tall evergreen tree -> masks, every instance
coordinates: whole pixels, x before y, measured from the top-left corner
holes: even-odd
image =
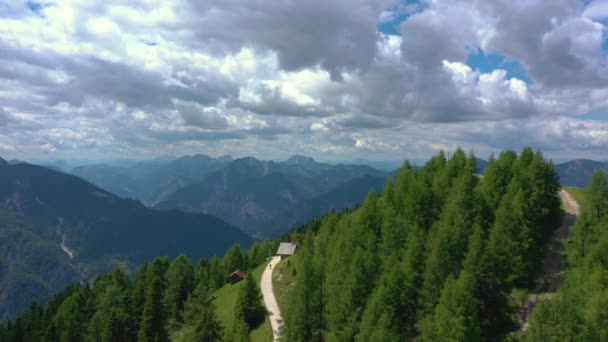
[[[242,271],[246,271],[247,260],[241,248],[238,244],[233,245],[227,252],[223,259],[223,263],[225,268],[224,271],[224,281],[229,274],[237,269],[241,269]]]
[[[262,295],[252,275],[249,272],[245,277],[242,285],[239,289],[235,311],[235,318],[241,318],[246,323],[249,329],[252,329],[264,321],[265,311],[262,301]]]
[[[477,311],[476,300],[473,295],[473,289],[474,283],[472,275],[467,271],[463,271],[457,281],[451,278],[446,281],[441,297],[433,315],[427,318],[421,325],[421,336],[423,341],[481,341],[480,329],[477,318]]]
[[[167,288],[164,295],[164,304],[167,310],[169,326],[173,329],[178,328],[183,322],[183,314],[184,306],[189,294],[194,290],[194,271],[192,262],[186,256],[182,254],[175,259],[171,264],[168,269],[165,276],[167,283]]]
[[[194,334],[191,338],[196,341],[206,342],[221,341],[223,336],[223,329],[215,314],[215,306],[213,302],[214,298],[210,294],[211,291],[203,284],[199,284],[193,293],[188,299],[185,306],[184,320],[194,328]]]
[[[169,340],[167,329],[167,312],[163,300],[164,293],[167,286],[165,278],[165,273],[168,267],[168,260],[165,258],[156,258],[148,270],[145,293],[145,299],[140,323],[138,333],[138,342],[164,342]]]

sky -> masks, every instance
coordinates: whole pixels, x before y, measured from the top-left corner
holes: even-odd
[[[0,155],[6,159],[44,160],[61,159],[142,159],[198,153],[280,159],[301,153],[323,161],[358,159],[381,160],[418,159],[459,147],[483,157],[507,148],[517,150],[529,145],[555,160],[582,158],[608,160],[608,0],[308,0],[304,1],[282,0],[122,0],[0,1]]]

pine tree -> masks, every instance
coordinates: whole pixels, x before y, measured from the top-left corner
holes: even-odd
[[[587,210],[593,219],[594,222],[600,222],[607,212],[608,202],[608,181],[604,173],[600,170],[596,170],[591,177],[587,190],[588,202],[588,208]]]
[[[241,269],[243,271],[247,270],[246,266],[247,262],[245,256],[242,251],[239,244],[235,244],[228,250],[223,259],[223,263],[225,268],[224,271],[224,282],[227,276],[227,275],[231,273],[237,269]]]
[[[313,240],[309,236],[305,241],[305,247],[299,251],[299,261],[296,266],[298,270],[299,277],[291,294],[288,306],[289,310],[284,315],[290,316],[284,329],[284,338],[290,341],[319,341],[321,337],[321,333],[323,322],[322,283],[320,272],[315,266],[315,259],[309,250]]]
[[[165,276],[168,285],[164,295],[164,304],[167,310],[169,324],[172,329],[178,328],[183,322],[183,315],[184,305],[189,295],[192,291],[194,287],[194,271],[192,263],[186,256],[182,254],[175,259],[168,269]]]
[[[194,327],[194,334],[193,339],[197,341],[206,342],[219,341],[222,339],[223,331],[221,324],[217,319],[215,312],[215,307],[213,303],[214,298],[210,296],[210,291],[204,284],[200,284],[189,298],[185,305],[184,318],[185,322],[186,322]]]
[[[481,341],[480,329],[477,318],[477,313],[476,300],[473,296],[473,286],[474,282],[471,274],[467,271],[463,271],[457,280],[450,278],[446,281],[441,297],[433,315],[427,318],[421,325],[421,336],[423,341]]]
[[[138,332],[138,342],[164,342],[169,340],[167,329],[167,313],[163,301],[163,295],[167,285],[164,277],[168,266],[168,260],[165,258],[156,258],[149,269],[147,277],[143,310]]]
[[[135,277],[130,303],[131,303],[131,321],[132,319],[131,328],[129,334],[132,340],[137,338],[139,328],[146,298],[146,288],[148,279],[149,269],[148,263],[144,263],[139,269]]]
[[[83,341],[85,338],[87,330],[87,323],[91,315],[91,304],[90,306],[91,291],[87,288],[85,288],[74,293],[63,301],[51,321],[44,340],[53,340],[62,342]]]
[[[130,325],[132,321],[128,309],[128,288],[121,288],[116,282],[105,286],[104,292],[100,294],[96,301],[96,311],[89,323],[87,341],[102,341],[106,342],[117,341],[131,341],[132,337],[130,333],[132,329]]]
[[[235,318],[242,318],[250,330],[263,322],[265,315],[265,310],[262,301],[262,296],[260,290],[256,284],[252,275],[249,272],[245,277],[238,293],[235,311]]]

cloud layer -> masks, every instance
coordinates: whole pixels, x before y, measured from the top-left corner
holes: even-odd
[[[422,158],[438,149],[470,148],[482,155],[501,149],[532,145],[559,159],[580,155],[608,159],[608,123],[608,79],[606,29],[608,2],[601,0],[587,1],[435,0],[399,2],[388,0],[237,1],[233,0],[187,1],[80,1],[30,1],[0,1],[0,154],[22,158],[68,158],[149,157],[197,152],[282,158],[297,153],[324,159],[372,158],[379,159]],[[498,56],[503,62],[492,66],[489,59],[471,63],[471,56]],[[510,65],[520,65],[526,77],[514,73]],[[396,32],[383,31],[382,26],[393,23]]]

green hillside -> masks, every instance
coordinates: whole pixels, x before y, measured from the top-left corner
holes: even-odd
[[[54,295],[44,307],[35,302],[21,313],[17,319],[7,324],[0,324],[0,341],[171,341],[216,341],[224,337],[228,340],[247,337],[254,341],[268,342],[273,337],[268,322],[264,320],[263,302],[254,300],[261,297],[257,288],[268,258],[276,251],[277,244],[273,242],[256,243],[246,251],[235,245],[221,258],[203,258],[196,266],[187,256],[181,255],[171,261],[166,257],[157,257],[152,262],[143,264],[137,271],[133,280],[121,267],[100,276],[91,285],[71,285]],[[227,284],[228,274],[238,267],[249,274],[246,279],[234,285]],[[241,322],[241,313],[246,316],[253,303],[257,317],[255,325],[237,325],[235,321]],[[244,288],[250,274],[255,288],[254,297],[247,297]]]
[[[76,177],[38,166],[26,164],[10,165],[0,165],[0,264],[3,270],[0,274],[1,291],[0,318],[5,319],[12,318],[34,300],[44,303],[55,293],[71,283],[92,281],[99,274],[110,270],[118,264],[133,269],[159,255],[166,255],[173,258],[182,252],[195,260],[216,255],[223,255],[235,242],[247,248],[254,239],[237,228],[209,215],[168,211],[158,211],[147,208],[137,201],[120,198]]]
[[[520,155],[508,150],[490,159],[483,178],[476,176],[476,158],[459,150],[449,160],[442,154],[435,156],[423,168],[412,168],[407,163],[379,194],[372,190],[358,209],[326,215],[291,233],[289,238],[300,246],[296,256],[275,269],[275,294],[281,307],[284,321],[283,337],[287,341],[471,341],[528,338],[541,341],[533,331],[547,331],[540,322],[544,314],[535,311],[529,336],[511,334],[520,329],[516,314],[522,295],[533,289],[540,274],[545,245],[560,221],[559,181],[553,165],[538,152],[525,148]],[[223,258],[202,259],[196,267],[185,257],[174,259],[158,258],[140,268],[134,281],[127,280],[119,270],[103,276],[91,287],[71,287],[53,298],[46,307],[35,306],[25,311],[15,323],[4,327],[11,342],[18,333],[32,341],[75,337],[77,341],[102,336],[101,340],[168,341],[170,337],[178,341],[200,340],[265,341],[270,338],[268,326],[259,315],[261,300],[256,284],[269,256],[276,250],[276,242],[257,243],[244,253],[238,245],[231,248]],[[576,328],[598,328],[589,335],[548,335],[553,336],[602,336],[603,299],[603,271],[592,268],[587,285],[591,296],[583,312],[574,309],[573,314],[587,319]],[[604,264],[601,225],[592,225],[599,235],[585,235],[586,229],[573,234],[572,241],[589,242],[584,238],[592,236],[591,245],[577,242],[573,261],[586,267]],[[603,204],[586,210],[603,219],[608,197],[608,188],[604,179],[601,191],[590,192]],[[226,285],[226,275],[236,268],[248,270],[255,276],[235,285]],[[548,315],[548,325],[554,316]]]
[[[355,212],[327,215],[321,223],[291,235],[302,246],[295,264],[295,285],[289,296],[283,315],[285,320],[284,334],[286,341],[404,341],[414,339],[424,341],[468,341],[501,339],[518,327],[513,313],[517,305],[512,294],[532,287],[539,270],[545,243],[559,220],[558,177],[552,164],[530,149],[524,149],[520,155],[507,151],[489,160],[483,180],[475,176],[475,158],[458,151],[448,160],[443,154],[434,157],[420,170],[406,165],[381,193],[371,192],[365,202]]]

